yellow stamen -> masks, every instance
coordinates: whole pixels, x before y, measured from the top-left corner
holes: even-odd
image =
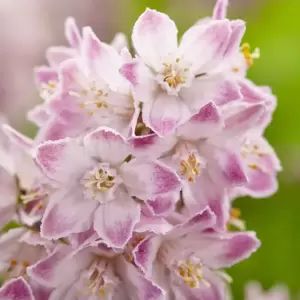
[[[181,175],[184,176],[188,176],[188,181],[193,182],[195,182],[195,177],[200,174],[200,167],[201,165],[197,160],[194,154],[192,154],[188,157],[188,161],[182,160],[181,163]]]
[[[258,48],[256,48],[252,54],[250,51],[250,46],[248,43],[244,43],[241,48],[241,52],[243,53],[245,59],[248,66],[249,67],[251,67],[254,63],[254,59],[258,59],[260,56],[260,52]]]

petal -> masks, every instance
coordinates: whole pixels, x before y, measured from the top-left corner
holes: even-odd
[[[200,109],[200,111],[196,114],[185,124],[179,127],[177,131],[178,135],[187,140],[198,140],[202,138],[205,138],[213,136],[217,133],[221,131],[223,125],[220,112],[216,105],[211,102]]]
[[[202,245],[201,249],[197,250],[195,254],[201,259],[205,265],[211,268],[218,269],[222,268],[229,267],[243,260],[248,258],[254,252],[258,249],[260,245],[260,241],[256,237],[255,232],[245,232],[241,233],[228,233],[220,234],[208,233],[199,238],[198,243]]]
[[[116,51],[120,53],[124,48],[128,48],[128,41],[127,37],[124,33],[118,32],[114,37],[111,43],[111,45]]]
[[[225,19],[227,15],[228,1],[229,0],[217,0],[217,1],[214,8],[213,15],[213,19],[220,20]]]
[[[242,185],[248,182],[246,170],[244,169],[244,165],[242,160],[240,156],[233,151],[225,148],[219,148],[214,151],[213,155],[215,167],[211,168],[211,175],[214,181],[214,182],[224,184],[225,186]]]
[[[147,204],[151,209],[154,215],[158,216],[162,216],[167,215],[171,212],[174,211],[176,202],[179,198],[179,193],[175,193],[173,194],[163,195],[157,196],[157,197],[153,199],[148,199]]]
[[[1,166],[0,167],[0,192],[1,190],[0,199],[0,228],[1,228],[7,224],[12,218],[15,212],[17,203],[17,187],[16,182],[13,176],[9,173]]]
[[[27,115],[27,119],[32,122],[36,124],[39,127],[43,125],[49,120],[50,116],[50,115],[46,106],[44,105],[46,104],[42,104],[36,106],[32,109],[28,111]]]
[[[144,102],[143,107],[142,115],[144,123],[150,128],[157,134],[162,137],[174,132],[177,127],[181,124],[188,120],[191,114],[187,106],[179,97],[175,96],[171,96],[164,93],[159,93],[152,96],[155,97],[148,102]]]
[[[46,56],[48,63],[49,61],[50,66],[57,70],[62,62],[63,62],[70,59],[75,57],[76,53],[73,49],[61,46],[57,46],[55,47],[49,47],[46,52]]]
[[[55,116],[52,116],[47,119],[45,124],[42,124],[42,126],[38,132],[35,138],[36,143],[39,144],[49,141],[55,141],[69,137],[75,137],[82,133],[84,128],[83,122],[85,118],[80,118],[76,123],[74,118],[70,119],[68,123]]]
[[[155,68],[159,68],[159,66],[162,62],[161,60],[165,58],[168,54],[172,54],[177,48],[177,29],[175,23],[165,14],[159,12],[155,10],[147,9],[139,18],[135,24],[133,30],[132,37],[133,45],[137,53],[143,60],[147,64]]]
[[[93,165],[93,162],[82,147],[76,141],[69,138],[64,139],[56,141],[49,141],[42,144],[38,147],[35,159],[38,164],[46,176],[54,180],[61,182],[67,182],[71,180],[74,182],[76,179],[80,179],[86,169]]]
[[[219,86],[224,82],[224,78],[222,74],[215,74],[210,76],[203,76],[194,79],[190,87],[188,88],[185,87],[181,88],[179,93],[180,97],[188,107],[190,112],[194,114],[198,113],[200,109],[212,101],[216,96],[218,92]]]
[[[6,124],[5,123],[2,127],[4,133],[6,134],[10,141],[11,142],[16,145],[21,149],[25,151],[29,151],[32,149],[33,145],[33,141],[29,138],[26,136],[25,136],[19,132],[8,125]]]
[[[67,286],[79,277],[79,272],[87,267],[90,261],[89,253],[79,252],[71,252],[74,250],[68,246],[63,245],[59,247],[52,253],[47,257],[39,261],[34,265],[27,268],[29,276],[33,279],[38,283],[46,287],[51,288],[56,288],[56,289],[60,286]]]
[[[166,221],[164,217],[160,217],[148,216],[141,214],[141,218],[138,224],[134,227],[135,232],[140,232],[144,233],[147,232],[151,232],[157,234],[164,234],[168,232],[172,227],[172,225]]]
[[[265,106],[261,104],[255,104],[257,105],[253,105],[245,107],[241,107],[241,108],[238,112],[233,115],[229,116],[225,121],[225,126],[223,134],[225,138],[239,136],[243,134],[248,130],[254,128],[260,119],[260,117],[264,114],[265,110]]]
[[[162,163],[158,161],[151,161],[144,159],[133,159],[128,163],[121,166],[122,177],[127,188],[132,196],[135,196],[141,199],[146,200],[153,198],[160,195],[179,192],[181,188],[181,182],[177,174],[170,168]]]
[[[52,292],[52,289],[50,289],[44,286],[40,285],[32,280],[31,279],[30,286],[31,287],[34,297],[35,300],[47,300],[49,299]]]
[[[253,169],[254,168],[249,168],[247,173],[249,180],[248,184],[245,187],[241,188],[246,194],[256,198],[266,198],[272,196],[278,189],[278,185],[276,177],[276,173],[274,174],[270,173],[262,168],[258,166],[257,168]]]
[[[196,74],[200,74],[209,72],[221,63],[229,43],[231,35],[231,28],[229,20],[213,20],[204,24],[192,26],[183,36],[180,46],[180,52],[184,55],[184,59],[192,66],[190,70]]]
[[[222,106],[235,101],[241,100],[243,96],[240,90],[240,86],[238,84],[235,80],[224,80],[219,86],[216,94],[213,100],[214,103],[219,106]]]
[[[71,249],[68,247],[58,247],[51,255],[39,261],[35,264],[27,268],[27,272],[29,276],[39,284],[45,286],[49,288],[53,288],[57,285],[60,280],[65,278],[61,277],[59,278],[60,273],[57,272],[57,269],[70,251]],[[72,267],[73,265],[69,266]]]
[[[177,139],[175,135],[169,135],[163,138],[163,139],[158,136],[159,135],[153,134],[148,134],[150,135],[139,136],[135,136],[129,140],[132,150],[132,154],[136,157],[148,157],[159,158],[165,153],[172,149],[175,145],[177,141]]]
[[[49,82],[57,82],[58,80],[58,76],[57,71],[51,68],[42,66],[44,67],[38,67],[34,69],[35,81],[36,84],[38,88],[42,88],[43,86],[43,84],[49,84]]]
[[[100,205],[95,213],[94,229],[109,247],[122,248],[129,240],[132,236],[133,229],[140,219],[140,208],[139,204],[134,201],[129,195],[124,192],[120,192],[116,195],[117,199],[111,201],[105,204]]]
[[[162,290],[152,282],[148,279],[135,267],[127,262],[122,258],[120,258],[118,264],[119,275],[125,284],[125,288],[129,296],[130,294],[130,299],[135,300],[161,300],[165,299],[165,297]]]
[[[173,228],[174,229],[167,234],[168,238],[169,239],[178,240],[179,238],[190,234],[191,235],[194,233],[200,233],[205,230],[211,228],[215,225],[216,221],[216,217],[215,215],[209,207],[206,207],[206,208],[196,214],[189,219],[185,222]]]
[[[152,274],[153,265],[155,262],[157,255],[162,243],[162,237],[160,236],[153,236],[155,237],[150,237],[144,240],[140,243],[138,245],[134,250],[133,254],[134,258],[134,261],[136,264],[142,271],[147,277],[151,278]]]
[[[123,62],[122,61],[121,57],[115,49],[111,46],[100,41],[90,27],[85,27],[83,30],[83,56],[86,61],[88,67],[96,72],[96,74],[100,75],[103,80],[108,83],[111,89],[116,90],[122,85],[124,84],[123,79],[119,72],[119,70]]]
[[[4,285],[0,290],[0,299],[7,300],[20,300],[18,299],[27,300],[35,300],[31,289],[27,282],[21,277],[19,277],[19,278],[11,280],[4,284]]]
[[[216,219],[215,227],[222,229],[224,228],[228,219],[228,210],[229,202],[226,197],[224,187],[220,186],[219,182],[214,182],[210,177],[206,171],[205,173],[198,177],[195,183],[188,183],[184,185],[183,189],[183,193],[184,203],[188,210],[190,214],[196,211],[202,210],[208,206],[212,211],[215,215]]]
[[[239,53],[240,44],[243,37],[246,29],[245,22],[240,20],[235,20],[230,22],[231,30],[231,36],[226,50],[224,54],[224,58],[228,59],[232,59],[233,57]]]
[[[77,50],[79,50],[81,45],[81,36],[75,21],[73,18],[70,17],[66,19],[65,26],[65,35],[71,47]]]
[[[99,127],[98,129],[91,133],[87,135],[84,139],[84,146],[87,152],[93,157],[100,159],[101,161],[110,163],[114,165],[121,164],[127,158],[130,153],[130,150],[127,142],[124,137],[122,137],[119,133],[112,129],[105,127]]]
[[[92,215],[98,205],[96,201],[84,199],[82,192],[75,187],[74,188],[70,187],[70,189],[60,189],[52,194],[50,197],[50,202],[46,209],[42,220],[41,229],[41,236],[47,239],[57,239],[68,236],[73,233],[77,233],[88,230],[92,224]]]
[[[270,96],[270,94],[261,89],[249,80],[248,80],[242,79],[244,80],[239,80],[238,83],[240,87],[242,96],[244,101],[254,104],[260,103],[264,103]]]

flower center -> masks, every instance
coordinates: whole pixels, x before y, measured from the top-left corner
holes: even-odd
[[[10,279],[15,278],[21,276],[25,276],[26,274],[26,268],[30,266],[30,264],[26,261],[21,261],[16,259],[12,259],[9,263],[9,266],[7,270],[5,275],[6,279]]]
[[[247,142],[242,146],[241,155],[248,163],[249,164],[247,164],[250,169],[255,169],[253,170],[259,169],[261,168],[258,163],[260,158],[261,159],[265,154],[266,156],[267,152],[263,151],[259,145],[254,143]]]
[[[168,57],[162,64],[162,66],[159,72],[158,77],[159,81],[162,85],[167,91],[171,92],[175,90],[177,91],[179,90],[181,86],[186,85],[189,81],[189,68],[185,66],[183,61],[179,58],[174,59],[173,57]]]
[[[198,262],[195,261],[195,259],[189,259],[183,262],[179,262],[177,268],[177,275],[182,278],[185,283],[191,288],[199,288],[200,283],[209,284],[204,278],[203,276],[202,265]]]
[[[74,97],[82,99],[83,98],[87,99],[86,100],[79,103],[80,107],[87,110],[89,114],[89,115],[93,115],[95,109],[108,108],[107,99],[108,95],[108,91],[106,91],[103,87],[99,89],[99,85],[96,81],[92,81],[87,87],[83,87],[80,91],[69,91],[69,94]]]
[[[187,160],[182,160],[181,163],[181,172],[180,172],[182,176],[186,176],[187,177],[189,182],[195,182],[195,178],[200,174],[200,169],[201,165],[200,162],[197,161],[195,154],[190,154]]]
[[[121,182],[121,178],[117,175],[117,171],[109,166],[109,164],[105,163],[100,163],[95,167],[91,170],[86,172],[82,178],[81,183],[84,187],[84,191],[85,195],[88,199],[98,200],[100,203],[104,203],[113,199],[114,192],[117,187]]]
[[[56,92],[57,83],[54,81],[51,80],[47,83],[43,83],[40,90],[40,97],[46,101],[51,96]]]
[[[114,183],[115,177],[111,175],[110,174],[107,170],[99,169],[97,169],[92,171],[91,170],[89,180],[85,183],[85,187],[94,191],[94,193],[101,192],[105,192],[112,188],[114,186],[115,182]]]

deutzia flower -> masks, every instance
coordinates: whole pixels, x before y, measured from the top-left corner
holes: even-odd
[[[132,84],[135,98],[143,104],[142,115],[144,123],[160,136],[173,132],[179,125],[186,121],[203,106],[213,99],[214,92],[221,80],[220,75],[217,71],[218,67],[232,56],[239,44],[245,29],[243,21],[215,20],[192,27],[183,36],[179,46],[177,42],[177,29],[175,24],[167,15],[148,8],[140,17],[135,24],[132,36],[133,44],[138,56],[133,62],[124,65],[121,72]]]
[[[95,230],[106,242],[110,246],[122,248],[130,238],[134,227],[140,219],[140,202],[162,195],[166,195],[180,190],[181,185],[178,176],[170,168],[156,160],[145,160],[133,159],[127,162],[130,153],[130,149],[126,141],[119,133],[107,128],[100,128],[85,137],[81,146],[77,141],[69,139],[60,140],[55,142],[46,142],[38,147],[36,159],[42,170],[46,175],[59,185],[57,191],[50,196],[50,203],[45,212],[42,223],[41,232],[42,236],[51,239],[65,237],[72,233],[76,233],[87,230],[93,224]]]

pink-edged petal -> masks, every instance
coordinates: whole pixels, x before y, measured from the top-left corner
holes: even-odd
[[[243,98],[244,101],[252,104],[265,103],[270,97],[270,93],[266,92],[262,89],[261,89],[252,82],[249,80],[242,79],[244,80],[239,80],[238,84],[239,84]]]
[[[74,19],[70,17],[66,19],[65,26],[65,35],[71,47],[77,50],[80,50],[81,42],[81,36],[78,28]]]
[[[229,203],[225,195],[225,190],[219,182],[214,182],[207,172],[198,177],[195,183],[186,183],[183,187],[183,191],[184,203],[189,213],[190,214],[203,209],[208,206],[214,214],[216,218],[215,227],[222,229],[224,228],[228,219],[228,207]]]
[[[33,279],[38,283],[46,287],[51,288],[57,288],[59,285],[66,286],[73,282],[76,277],[82,269],[86,268],[89,262],[89,258],[87,253],[71,252],[75,250],[70,247],[65,245],[61,245],[47,257],[39,261],[35,264],[27,268],[29,276]]]
[[[19,132],[8,125],[6,124],[5,123],[2,127],[4,133],[6,134],[10,141],[25,151],[29,151],[32,149],[33,145],[34,144],[32,140],[26,136],[25,136]]]
[[[44,67],[38,67],[34,69],[35,81],[37,87],[42,88],[43,86],[43,84],[48,84],[47,85],[52,82],[57,82],[58,80],[58,76],[57,71],[51,68],[42,66]]]
[[[177,139],[175,135],[169,135],[163,138],[163,139],[158,136],[159,135],[153,134],[148,134],[150,135],[139,136],[135,136],[130,139],[129,142],[132,149],[132,154],[136,157],[148,157],[159,158],[165,153],[172,149],[175,145],[177,141]]]
[[[183,138],[189,140],[196,140],[213,136],[217,133],[221,131],[223,124],[221,117],[221,113],[214,103],[210,103],[206,105],[185,124],[179,127],[176,133]]]
[[[228,117],[225,121],[224,136],[228,136],[226,137],[233,136],[237,136],[241,135],[245,133],[250,129],[255,128],[264,112],[265,112],[265,106],[262,104],[255,104],[257,105],[253,105],[242,108],[236,113]]]
[[[207,237],[204,236],[200,238],[198,242],[203,246],[197,250],[195,254],[201,259],[205,265],[211,268],[218,269],[222,268],[229,267],[251,256],[251,254],[257,250],[260,245],[260,241],[256,237],[255,232],[244,232],[240,233],[229,233],[217,234],[207,233]]]
[[[135,58],[131,61],[123,64],[120,69],[119,71],[122,76],[128,81],[129,81],[134,88],[141,87],[142,85],[144,92],[145,90],[145,86],[149,87],[148,88],[147,90],[151,91],[151,86],[148,86],[148,82],[149,82],[151,77],[152,77],[150,72],[140,59]],[[154,79],[152,78],[153,83]]]
[[[225,19],[227,15],[228,1],[229,0],[217,0],[217,1],[214,8],[213,13],[213,19],[220,20]]]
[[[36,106],[32,109],[28,111],[27,115],[27,119],[32,122],[39,126],[39,127],[44,125],[49,119],[51,117],[48,111],[48,109],[46,105],[45,104],[41,104]]]
[[[30,282],[30,286],[32,290],[34,297],[35,300],[49,300],[50,296],[52,292],[52,289],[51,289],[39,284],[36,282],[32,280]]]
[[[143,107],[142,115],[144,123],[156,133],[160,136],[165,136],[174,132],[177,127],[189,119],[191,115],[189,109],[185,103],[179,97],[175,96],[168,95],[164,93],[159,93],[153,96],[152,101],[144,102]]]
[[[129,45],[127,36],[123,33],[122,32],[118,32],[114,37],[111,43],[111,45],[116,51],[120,53],[124,48],[128,48],[129,46],[127,45]],[[131,58],[131,55],[130,56]]]
[[[172,226],[171,224],[166,221],[164,217],[150,216],[152,215],[148,216],[147,215],[141,214],[141,218],[138,224],[135,226],[134,231],[143,233],[147,232],[151,232],[157,234],[164,234],[171,230]]]
[[[176,226],[173,230],[168,233],[168,238],[171,239],[177,239],[181,236],[194,233],[200,233],[205,230],[213,227],[216,223],[216,216],[208,206],[201,211],[197,213],[182,224]]]
[[[144,239],[137,247],[136,247],[133,253],[134,259],[134,261],[136,264],[142,271],[147,276],[151,277],[152,273],[153,265],[156,259],[159,250],[162,243],[162,237],[160,236],[155,236]]]
[[[168,54],[172,54],[177,48],[177,29],[175,23],[165,14],[159,12],[155,10],[147,9],[139,18],[135,24],[133,30],[132,37],[133,45],[137,53],[143,60],[147,64],[155,68],[159,68],[159,66],[162,62],[161,60],[165,58]]]
[[[87,79],[84,75],[83,73],[82,66],[80,65],[78,60],[74,59],[68,59],[60,64],[59,69],[59,76],[61,88],[61,90],[68,93],[68,95],[70,91],[74,92],[78,92],[80,93],[82,89],[83,88],[81,84],[85,84],[87,83]]]
[[[71,180],[73,181],[77,179],[81,178],[86,169],[93,165],[93,162],[85,151],[85,149],[79,145],[77,141],[67,138],[66,139],[55,141],[49,141],[44,143],[39,146],[37,150],[35,159],[37,163],[40,167],[46,176],[54,180],[61,182],[67,182]]]
[[[48,63],[49,61],[50,66],[56,70],[58,70],[61,63],[62,63],[67,60],[75,57],[76,53],[77,52],[73,49],[61,46],[57,46],[55,47],[49,47],[46,52],[46,56]]]
[[[162,300],[166,298],[162,290],[156,285],[144,276],[137,268],[120,257],[117,266],[119,273],[118,275],[120,276],[125,285],[125,289],[131,300]]]
[[[158,161],[151,161],[144,159],[135,159],[130,161],[130,162],[121,166],[122,177],[127,188],[132,196],[135,196],[141,199],[146,200],[153,198],[160,195],[179,192],[181,188],[181,182],[176,172],[169,167],[162,163]]]
[[[257,168],[248,168],[248,172],[247,173],[249,180],[248,184],[243,187],[242,191],[246,192],[246,194],[256,198],[264,198],[272,196],[278,189],[278,184],[276,176],[276,173],[272,174],[262,168],[258,166]]]
[[[19,299],[26,300],[35,300],[31,289],[28,283],[21,277],[19,277],[19,278],[11,280],[4,284],[4,285],[0,290],[0,299],[5,300],[21,300]]]
[[[130,153],[130,149],[127,142],[125,138],[120,135],[119,133],[112,129],[105,127],[99,127],[97,130],[87,135],[84,139],[84,146],[87,152],[93,157],[100,159],[101,161],[110,163],[114,165],[117,165],[123,162],[127,158]]]
[[[224,58],[224,55],[227,49],[231,34],[230,20],[213,20],[202,24],[191,27],[183,36],[180,46],[180,51],[184,56],[185,60],[191,64],[191,70],[196,74],[206,73],[212,70],[220,64]]]
[[[0,228],[1,228],[7,224],[12,218],[16,210],[17,200],[17,188],[16,181],[12,175],[5,169],[1,166],[0,167],[0,192],[1,190],[0,199]]]
[[[240,20],[235,20],[230,22],[231,30],[231,36],[226,50],[224,54],[224,59],[230,59],[232,58],[239,53],[240,45],[242,38],[244,35],[246,29],[245,22]]]
[[[224,148],[220,148],[214,150],[213,156],[215,161],[214,162],[215,166],[213,166],[211,171],[211,175],[214,181],[214,182],[223,184],[226,186],[245,185],[248,181],[247,174],[242,160],[240,156],[235,152],[229,149]]]
[[[50,239],[57,239],[68,236],[73,233],[77,233],[88,230],[92,224],[92,215],[98,205],[96,201],[84,199],[82,192],[74,187],[69,190],[65,189],[61,189],[52,194],[50,198],[50,202],[46,209],[45,213],[42,220],[41,231],[42,238]]]
[[[97,74],[101,76],[104,81],[109,84],[110,88],[114,90],[120,88],[120,85],[124,85],[122,76],[120,76],[119,70],[122,64],[122,60],[121,57],[115,49],[111,46],[100,41],[90,27],[85,27],[83,30],[83,55],[86,62],[91,69],[96,71]]]
[[[65,259],[66,255],[70,253],[70,248],[66,247],[58,247],[52,254],[47,257],[39,261],[35,264],[27,268],[27,272],[29,276],[39,284],[45,286],[49,288],[53,288],[57,285],[58,281],[56,269],[62,262]]]
[[[175,205],[178,199],[179,199],[179,195],[178,193],[174,193],[174,194],[163,195],[157,196],[157,197],[153,199],[148,199],[147,204],[153,212],[154,215],[159,216],[163,216],[167,215],[175,209]]]
[[[213,101],[218,92],[220,86],[224,81],[224,77],[222,73],[219,73],[209,76],[204,75],[198,78],[194,79],[190,87],[182,87],[180,90],[179,95],[181,99],[188,107],[192,115],[198,113],[201,108]]]
[[[216,105],[221,106],[225,105],[232,102],[237,101],[242,99],[242,95],[240,90],[240,86],[238,84],[235,80],[224,80],[219,86],[215,95],[213,99],[213,101]]]
[[[76,123],[75,118],[70,119],[68,123],[62,120],[56,116],[49,116],[45,123],[43,123],[35,138],[36,144],[41,144],[48,141],[55,141],[69,137],[76,137],[83,132],[85,128],[83,124],[84,118],[80,118]]]
[[[133,229],[140,219],[140,208],[139,204],[132,199],[129,195],[124,192],[119,191],[121,193],[117,193],[116,199],[104,204],[99,206],[95,213],[94,228],[95,230],[108,246],[118,248],[123,248],[132,236]]]

